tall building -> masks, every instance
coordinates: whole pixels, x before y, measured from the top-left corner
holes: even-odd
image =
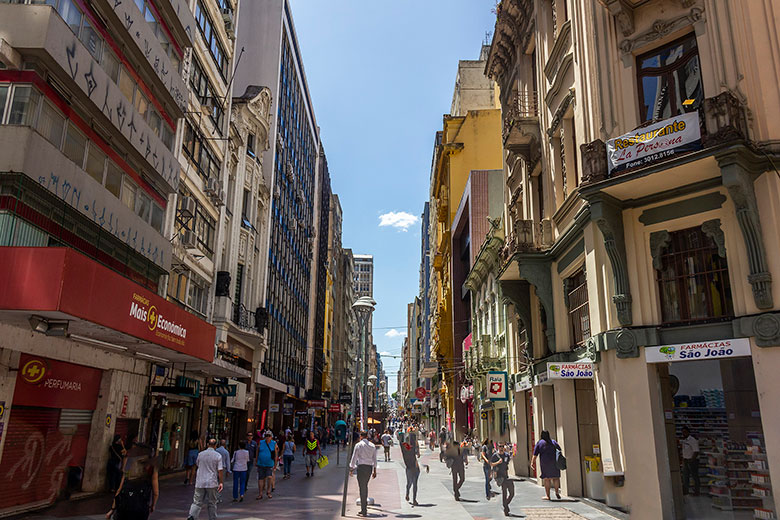
[[[271,92],[275,108],[270,129],[270,145],[263,158],[264,165],[272,175],[269,235],[263,248],[268,254],[268,272],[264,298],[269,317],[268,332],[268,349],[255,380],[261,389],[260,410],[270,410],[270,404],[279,404],[280,412],[268,412],[271,425],[293,425],[293,415],[284,415],[284,401],[287,394],[295,409],[306,409],[307,377],[312,385],[315,342],[314,320],[318,297],[316,293],[318,274],[315,261],[317,250],[316,231],[321,219],[318,201],[322,190],[318,183],[321,151],[319,133],[315,118],[288,0],[263,0],[245,3],[239,21],[238,46],[247,50],[237,68],[235,78],[236,90],[243,91],[250,85],[267,85]]]
[[[374,260],[372,255],[357,255],[353,255],[355,268],[354,279],[354,290],[358,298],[366,296],[373,297]]]
[[[665,2],[502,0],[485,72],[500,85],[504,166],[504,245],[493,258],[503,300],[511,302],[505,316],[508,380],[513,383],[516,418],[510,418],[509,438],[519,446],[513,461],[516,474],[534,476],[528,457],[540,431],[548,430],[563,447],[570,462],[561,482],[566,495],[597,498],[640,519],[673,518],[704,519],[720,514],[776,518],[776,505],[769,497],[780,480],[780,386],[775,375],[780,364],[780,238],[778,232],[780,105],[776,2]],[[687,427],[698,442],[698,449],[679,448],[684,432]],[[603,469],[599,477],[587,470],[595,463]],[[482,291],[495,284],[481,282]]]
[[[104,488],[108,444],[114,434],[138,436],[154,446],[165,432],[201,427],[207,420],[207,381],[212,376],[236,376],[234,367],[215,363],[215,328],[206,321],[210,314],[210,290],[218,247],[215,224],[220,214],[227,112],[230,102],[228,87],[233,62],[232,25],[236,13],[230,1],[197,0],[194,14],[186,2],[141,0],[129,2],[54,0],[47,2],[0,2],[0,263],[0,402],[5,403],[0,441],[0,509],[52,502],[67,484],[91,492]],[[184,461],[184,437],[164,461],[164,469],[178,469]],[[23,479],[16,468],[28,467]],[[67,467],[82,468],[68,475]]]

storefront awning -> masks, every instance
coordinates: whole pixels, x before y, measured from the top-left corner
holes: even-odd
[[[65,332],[73,339],[109,349],[121,350],[157,361],[188,364],[190,368],[212,372],[215,348],[215,327],[203,320],[93,260],[70,248],[52,248],[0,247],[0,321],[30,328],[29,319],[44,321],[53,320],[67,323]]]

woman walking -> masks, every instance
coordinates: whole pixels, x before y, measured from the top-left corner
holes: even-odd
[[[490,439],[486,438],[483,442],[480,451],[479,458],[483,464],[483,469],[485,480],[485,487],[486,497],[489,501],[492,497],[492,492],[490,483],[492,470],[491,463],[491,459],[493,455],[493,445]]]
[[[129,440],[124,470],[125,474],[122,478],[112,504],[111,510],[105,515],[107,519],[113,518],[117,520],[147,520],[151,512],[153,512],[159,497],[158,469],[156,460],[151,447],[140,444],[136,444],[137,436],[133,435]]]
[[[284,474],[283,479],[289,479],[291,476],[291,471],[292,463],[294,460],[294,454],[296,450],[296,446],[292,438],[292,435],[288,434],[284,443],[283,452],[283,466]]]
[[[193,430],[190,435],[190,438],[187,444],[187,449],[188,449],[185,461],[185,479],[184,484],[187,485],[191,480],[194,485],[197,458],[200,451],[202,451],[202,443],[199,437],[199,434],[197,430]]]
[[[122,440],[121,435],[114,435],[112,443],[109,448],[109,459],[107,465],[107,477],[109,490],[113,493],[116,492],[119,487],[122,478],[124,462],[124,458],[127,452],[126,451]]]
[[[557,465],[556,460],[557,451],[561,449],[558,443],[550,438],[549,431],[541,431],[541,438],[534,448],[534,453],[531,465],[535,468],[537,457],[540,459],[541,473],[546,495],[543,499],[550,500],[550,491],[552,487],[555,491],[556,497],[559,501],[561,497],[559,492],[560,484],[560,470]]]
[[[239,449],[235,451],[232,458],[233,472],[233,501],[243,501],[247,483],[247,476],[249,465],[249,453],[246,448],[247,444],[244,439],[239,442]]]

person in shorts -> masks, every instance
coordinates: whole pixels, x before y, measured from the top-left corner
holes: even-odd
[[[315,437],[315,433],[311,430],[308,437],[305,441],[304,448],[304,455],[307,472],[305,476],[309,477],[314,475],[314,470],[317,465],[317,460],[321,454],[319,441]]]
[[[257,500],[261,500],[265,489],[268,499],[272,498],[271,492],[273,485],[272,481],[273,471],[277,464],[278,458],[278,451],[276,443],[272,438],[270,431],[266,431],[264,439],[258,443],[257,454],[258,486],[259,493]]]
[[[391,434],[389,430],[385,430],[384,434],[381,437],[381,442],[383,446],[384,450],[385,461],[390,461],[390,449],[393,443],[393,439]]]

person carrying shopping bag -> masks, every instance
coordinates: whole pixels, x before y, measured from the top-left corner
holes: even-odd
[[[562,450],[560,446],[556,441],[551,439],[549,431],[541,431],[541,438],[534,448],[534,453],[531,465],[535,468],[537,457],[540,459],[541,473],[546,495],[543,499],[550,500],[550,490],[554,488],[557,499],[561,498],[559,490],[560,486],[561,466],[565,469],[565,458],[563,458]],[[563,463],[558,462],[560,458]]]

